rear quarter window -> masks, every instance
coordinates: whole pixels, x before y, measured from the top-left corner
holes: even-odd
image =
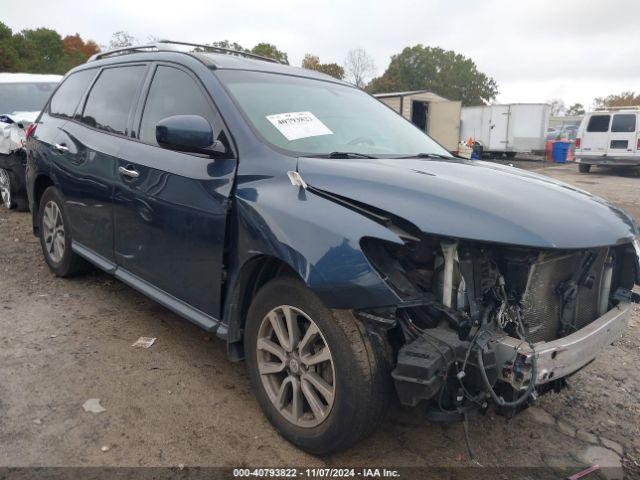
[[[88,96],[81,119],[82,123],[112,133],[125,135],[127,131],[127,126],[130,112],[133,106],[139,86],[146,70],[146,66],[142,65],[118,67],[104,69],[94,84]]]
[[[636,114],[617,114],[613,116],[613,119],[611,129],[612,132],[635,132],[636,128]]]
[[[609,128],[610,119],[610,115],[593,115],[589,120],[587,128],[587,132],[608,132]]]
[[[84,93],[98,70],[95,69],[81,71],[74,73],[67,77],[54,94],[50,103],[49,113],[56,116],[72,118]]]

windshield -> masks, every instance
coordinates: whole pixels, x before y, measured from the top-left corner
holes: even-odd
[[[448,152],[434,141],[385,105],[358,89],[330,82],[271,73],[224,70],[217,70],[217,74],[255,129],[271,144],[298,155],[327,155],[334,152],[348,152],[372,156],[408,156],[421,153],[451,156]]]
[[[56,87],[57,83],[0,83],[0,114],[8,114],[20,111],[27,112],[41,111],[53,91]]]

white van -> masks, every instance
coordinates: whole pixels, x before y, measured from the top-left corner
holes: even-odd
[[[588,173],[593,165],[598,165],[619,167],[624,166],[640,166],[640,149],[639,122],[640,107],[618,107],[599,110],[586,114],[579,127],[575,144],[575,158],[581,173]]]

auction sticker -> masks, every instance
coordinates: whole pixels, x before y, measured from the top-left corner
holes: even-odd
[[[280,132],[287,140],[291,141],[303,138],[333,134],[333,132],[311,112],[292,112],[288,113],[284,113],[265,116]]]

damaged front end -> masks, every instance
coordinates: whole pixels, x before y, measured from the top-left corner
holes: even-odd
[[[637,250],[633,243],[586,249],[558,250],[484,243],[419,234],[413,234],[401,245],[372,238],[361,239],[362,250],[378,273],[394,290],[403,301],[396,307],[358,312],[361,317],[386,325],[390,340],[396,352],[396,363],[392,374],[401,404],[413,406],[425,402],[432,419],[446,421],[464,418],[467,414],[486,409],[492,400],[502,411],[512,411],[524,405],[540,393],[563,386],[566,378],[592,361],[602,348],[616,340],[627,326],[632,301],[639,302],[638,295],[631,292],[640,272]]]

